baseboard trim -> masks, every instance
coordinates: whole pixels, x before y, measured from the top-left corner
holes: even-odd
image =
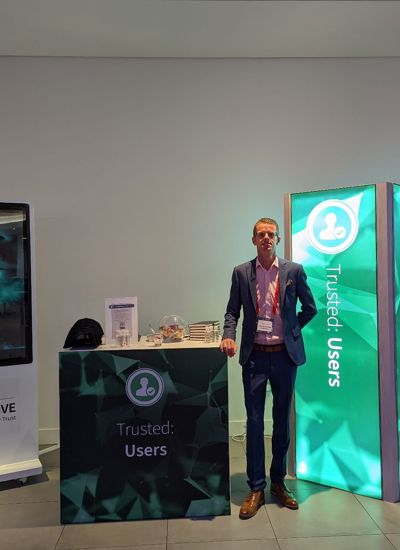
[[[60,432],[59,428],[41,428],[43,429],[39,429],[39,445],[59,445],[60,437],[59,431]]]

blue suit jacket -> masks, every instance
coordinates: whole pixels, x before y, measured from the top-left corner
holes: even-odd
[[[301,330],[315,315],[317,311],[311,291],[306,281],[306,275],[302,265],[279,258],[280,292],[279,301],[284,330],[284,340],[287,351],[293,362],[297,365],[303,364],[306,360],[303,340]],[[244,366],[249,358],[253,347],[257,324],[256,305],[256,259],[234,267],[230,296],[225,317],[223,338],[236,339],[236,329],[241,309],[243,307],[243,321],[239,363]],[[296,307],[298,299],[301,304],[301,309],[297,314]]]

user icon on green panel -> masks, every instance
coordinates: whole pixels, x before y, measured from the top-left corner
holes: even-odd
[[[320,231],[319,238],[325,240],[332,240],[341,239],[345,237],[347,233],[346,228],[342,226],[336,226],[337,221],[337,217],[335,213],[328,213],[325,217],[324,222],[325,220],[325,228]]]

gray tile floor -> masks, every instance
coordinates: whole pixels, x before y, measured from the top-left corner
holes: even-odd
[[[283,508],[273,501],[267,492],[265,505],[254,518],[244,521],[239,520],[238,513],[241,501],[246,493],[244,448],[241,442],[231,442],[231,454],[232,515],[205,519],[150,520],[146,521],[61,526],[59,522],[59,455],[57,450],[41,456],[45,473],[32,479],[22,488],[15,481],[0,483],[0,550],[68,550],[77,549],[106,550],[220,550],[329,550],[400,550],[400,503],[392,504],[289,478],[288,483],[299,499],[300,509],[295,511]],[[267,440],[267,462],[269,462],[269,440]]]

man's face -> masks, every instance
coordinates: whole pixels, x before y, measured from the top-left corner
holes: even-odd
[[[272,256],[276,256],[276,246],[280,241],[280,237],[276,233],[276,227],[274,224],[264,223],[259,223],[256,227],[256,235],[252,239],[253,244],[257,247],[257,253],[263,256],[266,252]]]

